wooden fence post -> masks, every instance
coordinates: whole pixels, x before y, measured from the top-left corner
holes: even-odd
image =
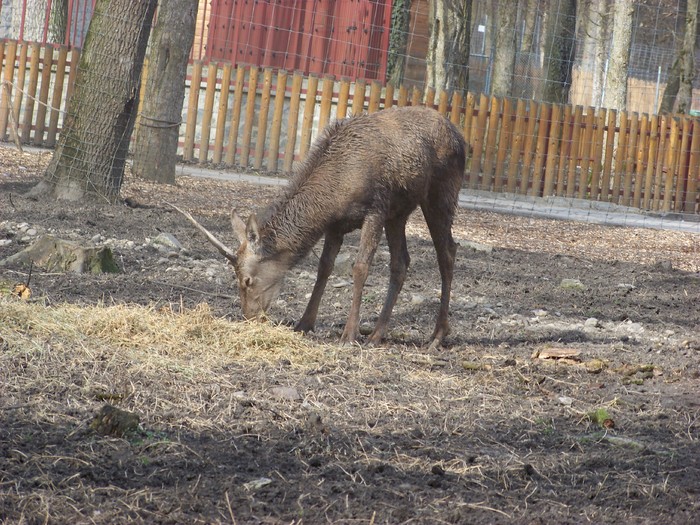
[[[243,133],[240,158],[240,164],[243,168],[248,167],[254,122],[256,101],[257,97],[257,89],[259,70],[257,66],[250,66],[248,88],[246,99],[246,108],[244,120]]]
[[[234,98],[231,110],[231,115],[230,124],[225,156],[225,163],[232,166],[235,162],[235,157],[237,149],[240,121],[245,80],[246,66],[242,64],[238,64],[236,72],[236,81],[234,91]]]
[[[310,75],[308,79],[306,97],[304,105],[304,111],[302,121],[302,125],[300,149],[299,158],[303,159],[306,155],[310,146],[313,126],[313,120],[316,101],[316,97],[318,88],[318,77],[315,75]]]
[[[285,149],[283,170],[286,172],[291,172],[293,165],[294,155],[296,143],[298,126],[298,119],[300,104],[300,98],[303,81],[303,74],[297,70],[294,74],[292,82],[292,89],[290,97],[290,102],[289,115],[287,129],[287,141]]]
[[[183,148],[183,161],[191,161],[193,158],[194,145],[198,112],[199,94],[201,81],[202,65],[202,61],[194,61],[193,65],[189,91],[187,115]]]
[[[690,143],[690,119],[685,115],[682,119],[682,135],[681,144],[679,150],[679,156],[677,180],[676,186],[674,211],[679,212],[683,210],[685,202],[685,198],[684,194],[687,190],[687,186],[689,179],[689,174],[687,169],[688,163],[688,147]]]
[[[199,162],[204,163],[208,161],[208,155],[210,142],[211,126],[213,115],[214,100],[217,87],[217,79],[219,67],[218,63],[210,62],[207,67],[207,82],[205,94],[205,98],[201,128],[199,151]]]
[[[338,98],[336,109],[336,119],[343,119],[347,117],[347,112],[350,90],[351,84],[350,79],[346,78],[342,78],[340,82]]]
[[[5,64],[2,81],[3,81],[0,97],[0,140],[5,140],[11,107],[12,96],[14,80],[14,75],[17,47],[17,41],[11,40],[4,46]],[[1,61],[3,56],[0,56]]]
[[[232,65],[228,62],[224,62],[222,69],[222,74],[221,79],[219,100],[214,141],[213,157],[212,161],[214,165],[219,165],[222,159],[226,121],[226,117],[228,110],[228,103],[230,92]]]
[[[507,181],[507,191],[515,194],[517,186],[517,178],[520,161],[520,155],[523,143],[526,128],[525,109],[525,102],[522,98],[517,100],[515,122],[513,128],[513,135],[514,139],[512,145],[510,156]]]
[[[572,119],[572,106],[567,104],[564,108],[560,153],[559,167],[557,171],[556,189],[555,194],[558,196],[563,196],[566,190],[567,172],[569,161],[571,155],[573,126]]]
[[[469,177],[469,186],[472,190],[477,188],[481,171],[481,160],[483,153],[484,143],[487,123],[489,99],[486,95],[481,93],[476,128],[474,132],[474,138],[472,143],[473,149]]]
[[[275,173],[278,169],[278,163],[280,155],[280,144],[281,130],[286,94],[286,89],[288,74],[285,70],[280,69],[278,72],[275,90],[275,102],[271,126],[271,131],[267,169]]]
[[[51,81],[54,49],[50,46],[44,46],[44,57],[42,62],[41,83],[39,94],[39,104],[37,109],[34,138],[32,144],[39,146],[44,145],[44,134],[46,127],[46,117],[48,109],[48,101]]]
[[[691,130],[692,135],[688,167],[688,182],[685,196],[684,211],[687,213],[695,213],[695,209],[698,190],[698,186],[700,183],[700,122],[696,119],[692,120]]]

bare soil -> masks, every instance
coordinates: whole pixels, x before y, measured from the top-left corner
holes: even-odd
[[[259,358],[199,348],[196,355],[139,342],[133,323],[108,325],[129,344],[110,344],[104,329],[90,333],[91,322],[70,340],[63,336],[66,326],[44,333],[30,319],[0,318],[0,487],[0,523],[698,523],[700,499],[700,234],[601,226],[459,210],[454,235],[461,242],[452,295],[450,336],[436,352],[426,349],[438,304],[440,282],[430,239],[419,213],[411,219],[408,234],[412,262],[384,347],[337,346],[350,301],[351,262],[359,237],[349,235],[325,296],[316,332],[300,338],[310,344],[308,358],[262,335],[246,346],[260,348]],[[50,154],[23,154],[0,149],[0,241],[0,260],[20,251],[41,234],[112,246],[120,274],[54,274],[35,268],[31,280],[33,312],[102,308],[116,319],[124,307],[157,317],[165,334],[174,318],[200,319],[203,302],[210,316],[181,337],[183,349],[212,326],[242,326],[235,279],[224,261],[165,200],[189,210],[220,238],[233,244],[228,215],[234,205],[244,214],[272,198],[277,190],[240,183],[180,177],[175,188],[127,179],[122,206],[94,206],[32,201],[22,196],[37,180]],[[270,315],[269,335],[299,319],[314,282],[318,248],[289,275]],[[123,438],[100,435],[89,425],[106,401],[141,417],[139,431]],[[380,247],[364,296],[364,332],[378,315],[388,277],[388,250]],[[26,281],[27,267],[0,265],[0,284]],[[174,235],[185,249],[158,249],[150,242],[162,232]]]

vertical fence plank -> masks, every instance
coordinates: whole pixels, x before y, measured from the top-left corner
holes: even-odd
[[[66,100],[64,105],[67,109],[74,90],[76,76],[78,71],[81,53],[80,49],[73,48],[71,52],[70,64],[70,68],[68,80],[68,84],[66,92]]]
[[[228,112],[228,105],[230,90],[232,66],[229,62],[223,63],[221,79],[219,100],[213,150],[212,161],[214,165],[219,165],[222,159],[226,124],[226,116]]]
[[[585,123],[585,128],[583,140],[581,146],[581,158],[579,178],[579,188],[578,197],[584,199],[588,192],[590,181],[590,174],[591,152],[593,148],[593,144],[594,128],[596,120],[595,112],[595,108],[589,107],[586,114]]]
[[[436,93],[434,88],[428,87],[425,92],[424,103],[425,107],[434,108],[435,98]],[[421,101],[417,101],[415,105],[419,105]]]
[[[218,63],[210,62],[207,67],[207,80],[203,113],[201,128],[199,150],[199,163],[207,162],[210,142],[211,126],[213,115],[214,100],[217,88],[217,80],[219,67]]]
[[[508,98],[504,98],[502,104],[502,122],[497,154],[494,181],[494,190],[498,192],[502,191],[504,181],[506,156],[512,141],[512,100]]]
[[[644,183],[645,166],[647,158],[648,148],[648,129],[649,119],[647,114],[642,114],[639,129],[639,134],[637,142],[635,167],[633,185],[633,190],[631,201],[631,205],[635,207],[639,207],[641,202],[641,196]]]
[[[399,89],[399,96],[398,94],[397,104],[399,107],[403,107],[408,105],[408,89],[406,86],[402,85]]]
[[[246,71],[246,66],[243,64],[238,64],[236,72],[236,80],[234,90],[234,97],[231,112],[231,117],[229,125],[229,131],[225,156],[225,163],[232,166],[235,162],[235,157],[237,148],[241,113]]]
[[[684,194],[687,189],[688,177],[688,173],[687,169],[688,163],[688,149],[690,142],[690,119],[684,116],[682,119],[682,134],[681,143],[679,149],[679,156],[676,189],[674,203],[674,211],[681,212],[684,207],[685,198]]]
[[[591,172],[590,195],[591,200],[598,200],[600,191],[600,176],[602,169],[602,158],[605,133],[605,126],[607,111],[603,108],[599,108],[596,120],[592,151],[592,165]]]
[[[517,99],[515,121],[513,128],[513,135],[512,148],[510,152],[507,181],[507,191],[515,194],[516,188],[518,169],[520,164],[520,154],[522,147],[526,130],[525,103],[524,99]]]
[[[547,152],[547,146],[551,120],[552,106],[549,104],[542,104],[540,107],[540,114],[535,155],[535,161],[533,170],[532,183],[530,190],[531,196],[541,196],[542,176],[542,172]]]
[[[445,90],[441,90],[439,95],[438,110],[439,113],[444,116],[447,117],[448,108],[449,104],[449,92]]]
[[[321,97],[319,114],[318,125],[318,132],[322,131],[326,126],[330,120],[335,79],[333,75],[326,75],[323,80],[321,92]]]
[[[306,98],[304,104],[304,110],[302,120],[302,125],[299,158],[303,160],[310,147],[316,101],[316,97],[318,88],[318,77],[315,75],[310,75],[307,84]]]
[[[546,152],[546,158],[542,196],[549,196],[554,194],[555,175],[557,171],[557,163],[559,159],[562,142],[561,139],[561,131],[562,121],[561,116],[563,112],[561,105],[555,104],[552,108],[550,121],[549,140]]]
[[[492,96],[490,102],[490,108],[488,122],[488,127],[486,131],[486,142],[485,159],[482,174],[482,182],[481,189],[486,190],[490,190],[492,185],[493,171],[495,152],[499,129],[501,100],[496,97]]]
[[[520,193],[524,195],[527,194],[530,181],[530,169],[532,165],[533,158],[535,151],[537,133],[538,119],[540,111],[540,104],[530,100],[527,118],[527,128],[523,152],[523,159],[520,177]]]
[[[283,170],[286,172],[291,172],[293,164],[296,143],[301,90],[303,82],[303,76],[301,72],[297,71],[293,75],[287,130],[287,141],[285,149]]]
[[[197,119],[198,115],[199,93],[201,85],[202,61],[194,61],[193,64],[189,91],[187,117],[185,128],[185,133],[183,149],[183,161],[190,161],[193,159],[194,145]]]
[[[674,183],[674,179],[676,171],[679,145],[679,125],[678,118],[674,117],[671,120],[671,129],[669,141],[669,146],[667,150],[668,157],[664,183],[663,211],[667,212],[671,210],[671,206],[673,195]]]
[[[486,95],[481,94],[477,117],[477,121],[472,144],[473,149],[469,177],[469,186],[472,190],[477,188],[481,170],[481,160],[483,152],[487,121],[489,100]]]
[[[248,89],[246,99],[246,104],[241,148],[240,159],[240,165],[247,168],[249,164],[250,151],[254,124],[255,110],[257,95],[257,90],[259,71],[258,66],[251,66],[249,72]]]
[[[656,163],[656,155],[659,138],[659,120],[657,115],[653,115],[649,127],[648,151],[646,168],[644,185],[643,198],[640,206],[644,209],[649,209],[651,202],[652,196],[654,175]]]
[[[460,127],[460,123],[462,110],[463,96],[462,92],[458,91],[453,92],[450,108],[450,120],[455,126]]]
[[[9,40],[3,50],[5,61],[5,66],[2,78],[3,82],[0,97],[0,140],[5,140],[11,107],[11,103],[13,88],[17,46],[17,41]],[[1,64],[2,56],[0,56],[0,66]],[[21,95],[18,91],[17,95]]]
[[[557,173],[556,187],[555,194],[562,197],[565,193],[567,168],[569,163],[569,158],[571,154],[572,132],[573,128],[572,119],[572,107],[568,104],[564,108],[561,138],[559,166]]]
[[[29,45],[27,42],[21,44],[21,48],[19,54],[19,61],[17,78],[15,83],[18,90],[24,90],[25,79],[27,68],[27,61]],[[24,96],[22,91],[18,91],[14,98],[12,110],[12,117],[14,129],[14,132],[17,133],[16,140],[20,139],[19,135],[20,131],[18,127],[20,123],[20,113]]]
[[[475,103],[475,97],[473,93],[468,92],[467,94],[465,106],[465,114],[463,132],[464,137],[467,144],[472,145],[472,127]]]
[[[350,91],[351,83],[348,78],[342,78],[340,82],[338,98],[336,110],[336,119],[343,119],[347,117],[347,111]]]
[[[44,46],[44,55],[42,63],[41,82],[39,93],[38,103],[33,144],[39,146],[43,145],[44,141],[44,134],[46,127],[46,118],[48,106],[48,101],[50,89],[54,50],[51,46]]]
[[[605,147],[605,158],[603,166],[603,170],[601,186],[601,196],[607,203],[611,198],[611,190],[610,186],[611,182],[612,166],[615,148],[615,140],[617,135],[616,131],[617,127],[617,114],[616,110],[609,110],[608,113],[606,134]]]
[[[352,115],[357,116],[362,114],[364,110],[364,106],[366,91],[366,82],[363,80],[356,80],[355,85],[352,101]]]
[[[659,146],[657,152],[657,157],[654,176],[654,187],[652,205],[652,210],[658,210],[660,205],[662,190],[662,179],[664,171],[666,158],[667,138],[669,119],[668,115],[662,115],[660,120],[659,137]]]
[[[379,111],[380,107],[382,87],[381,83],[377,81],[373,81],[370,86],[370,94],[368,106],[368,113],[373,113]]]
[[[622,177],[625,171],[626,153],[627,141],[629,140],[628,131],[628,123],[627,112],[623,111],[620,112],[618,137],[614,171],[613,175],[612,192],[611,200],[614,204],[618,204],[619,202],[620,191],[622,182]]]
[[[267,135],[268,116],[270,107],[273,72],[272,68],[266,67],[264,71],[257,125],[257,132],[255,144],[253,169],[260,170],[262,167]]]
[[[391,83],[388,83],[385,88],[384,109],[391,109],[394,105],[395,86]]]
[[[49,117],[49,124],[46,142],[46,147],[54,147],[56,143],[56,138],[58,130],[58,125],[63,97],[64,85],[64,81],[66,77],[66,69],[68,54],[68,50],[67,46],[61,46],[59,49],[58,59],[54,79],[54,88],[51,100],[51,109]]]
[[[575,107],[572,133],[572,137],[568,162],[568,168],[566,190],[565,196],[568,198],[574,198],[576,186],[576,179],[581,139],[581,132],[583,116],[583,107],[579,105]]]
[[[288,76],[287,71],[280,69],[278,72],[275,89],[275,99],[274,110],[271,125],[271,132],[267,168],[269,171],[276,172],[278,169],[278,165],[280,154],[280,149],[281,131],[286,94],[286,88]]]
[[[414,86],[412,90],[411,97],[411,105],[413,106],[417,106],[422,105],[423,96],[423,92],[416,86]]]
[[[626,147],[627,151],[625,165],[622,203],[624,206],[628,206],[630,202],[632,179],[634,171],[635,158],[636,154],[636,143],[638,138],[639,118],[637,113],[633,112],[630,117],[630,127],[629,136]]]
[[[688,183],[685,197],[684,210],[687,214],[696,212],[695,208],[698,191],[698,186],[700,183],[700,120],[693,119],[691,129],[692,135],[688,165]]]
[[[26,94],[26,106],[23,114],[21,136],[22,142],[29,143],[34,113],[34,106],[38,84],[40,57],[40,45],[34,42],[31,46],[31,52],[29,78],[29,82]]]

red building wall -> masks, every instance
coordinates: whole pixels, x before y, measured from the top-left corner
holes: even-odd
[[[391,0],[212,0],[205,57],[209,60],[227,60],[235,64],[240,63],[302,71],[306,73],[327,74],[372,80],[385,78],[391,14]]]

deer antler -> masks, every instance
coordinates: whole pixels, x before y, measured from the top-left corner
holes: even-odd
[[[226,246],[216,237],[204,227],[189,213],[168,202],[164,202],[166,204],[182,214],[198,229],[202,232],[217,250],[233,264],[235,265],[237,260],[237,256],[231,249]]]

